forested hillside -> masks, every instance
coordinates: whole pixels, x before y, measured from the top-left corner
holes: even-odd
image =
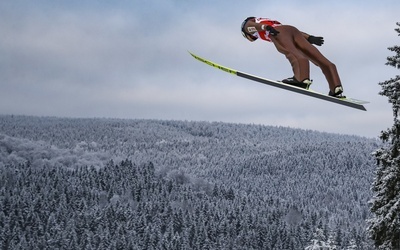
[[[339,135],[279,127],[252,125],[201,122],[142,120],[49,118],[16,116],[0,116],[0,248],[5,249],[69,249],[303,249],[310,245],[324,244],[334,249],[372,249],[366,233],[365,220],[369,217],[368,201],[372,195],[370,189],[374,174],[375,163],[371,154],[379,146],[377,140],[345,135]]]

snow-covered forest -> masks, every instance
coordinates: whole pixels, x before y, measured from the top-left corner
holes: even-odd
[[[80,119],[2,115],[0,119],[0,249],[296,249],[313,249],[317,245],[324,245],[328,249],[373,249],[366,230],[366,220],[370,215],[368,203],[372,196],[370,189],[374,178],[375,162],[371,153],[379,147],[380,142],[373,139],[270,126],[179,121],[101,119]]]

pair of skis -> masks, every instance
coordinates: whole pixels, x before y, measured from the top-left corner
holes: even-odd
[[[226,67],[215,63],[189,52],[194,58],[204,63],[221,70],[234,75],[254,81],[258,82],[275,87],[306,95],[327,101],[335,103],[357,109],[361,110],[366,111],[366,108],[362,105],[370,102],[346,97],[347,98],[338,98],[327,95],[320,93],[314,91],[309,89],[308,90],[298,87],[282,83],[282,82],[270,80],[246,73],[242,72],[232,69]]]

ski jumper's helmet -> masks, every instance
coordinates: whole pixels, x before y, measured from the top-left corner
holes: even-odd
[[[254,17],[249,17],[245,19],[242,23],[241,28],[241,32],[243,36],[244,37],[250,41],[252,41],[252,42],[258,39],[259,38],[251,34],[247,31],[246,32],[245,26],[249,20],[252,20],[256,18]]]

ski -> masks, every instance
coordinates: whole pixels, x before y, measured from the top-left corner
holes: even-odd
[[[366,108],[362,105],[370,102],[351,98],[340,98],[332,97],[328,95],[317,92],[310,89],[307,90],[302,88],[282,83],[282,82],[271,80],[246,73],[235,70],[218,64],[198,56],[190,52],[189,52],[194,58],[204,63],[221,70],[234,75],[254,81],[258,82],[275,87],[306,95],[327,101],[342,105],[361,110],[366,111]]]

